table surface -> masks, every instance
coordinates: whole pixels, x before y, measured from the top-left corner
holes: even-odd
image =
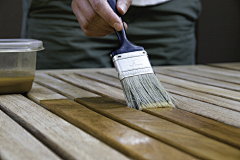
[[[177,102],[177,108],[168,108],[146,109],[140,111],[127,107],[124,98],[121,85],[114,68],[96,69],[52,70],[37,71],[31,92],[24,94],[0,95],[0,160],[17,159],[25,160],[40,159],[64,159],[68,160],[77,159],[101,159],[105,160],[128,159],[149,159],[154,160],[162,159],[166,160],[179,159],[214,159],[219,160],[240,159],[240,63],[224,63],[216,64],[185,66],[153,67],[164,88],[170,92]]]

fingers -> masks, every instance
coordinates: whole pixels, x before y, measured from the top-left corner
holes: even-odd
[[[111,8],[107,1],[108,0],[73,0],[72,3],[72,7],[73,11],[77,18],[81,28],[85,34],[85,35],[95,37],[101,37],[111,33],[114,32],[113,28],[114,28],[119,31],[123,29],[123,25],[126,30],[128,25],[124,22],[124,26],[120,18],[114,12]],[[118,0],[117,5],[117,7],[121,14],[127,13],[126,12],[130,5],[132,1],[133,0]]]
[[[103,20],[100,16],[95,13],[91,7],[91,5],[86,1],[73,1],[72,3],[72,7],[73,11],[77,18],[79,23],[82,30],[86,36],[97,37],[102,37],[106,35],[114,32],[113,28]]]
[[[94,11],[104,19],[108,24],[114,28],[119,31],[123,28],[121,20],[114,12],[108,3],[107,0],[89,0],[90,3]]]
[[[128,26],[125,22],[123,22],[125,30],[127,30]]]
[[[132,0],[118,0],[117,3],[117,9],[120,14],[123,15],[126,13],[130,6],[132,2]]]

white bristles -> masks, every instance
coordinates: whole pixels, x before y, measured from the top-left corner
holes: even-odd
[[[162,86],[160,82],[157,78],[155,74],[140,74],[142,75],[133,76],[122,79],[121,81],[125,97],[128,106],[136,109],[141,110],[145,108],[150,108],[169,107],[175,107],[172,101],[174,101],[174,100],[170,95]]]

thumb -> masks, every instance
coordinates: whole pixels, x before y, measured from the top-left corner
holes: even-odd
[[[132,2],[132,0],[118,0],[117,3],[117,9],[120,14],[124,15],[126,13],[130,6]]]

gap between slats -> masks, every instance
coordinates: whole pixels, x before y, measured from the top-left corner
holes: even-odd
[[[170,122],[166,122],[157,118],[154,118],[154,116],[149,115],[144,117],[144,113],[133,109],[127,108],[125,108],[126,106],[117,103],[109,99],[109,100],[100,97],[96,97],[92,98],[78,98],[77,101],[80,102],[94,111],[95,111],[102,114],[103,115],[115,120],[132,128],[139,130],[137,131],[142,131],[146,134],[147,130],[143,131],[144,122],[139,129],[134,121],[138,122],[138,120],[136,119],[140,118],[139,121],[141,124],[141,120],[147,121],[149,118],[153,118],[152,123],[159,123],[161,127],[162,126],[169,124],[170,126],[166,126],[166,129],[169,128],[169,132],[164,131],[165,129],[161,130],[167,134],[163,134],[162,137],[170,137],[164,140],[162,138],[158,138],[156,139],[162,140],[169,143],[179,149],[181,149],[186,148],[183,150],[186,150],[194,155],[199,157],[202,158],[207,159],[215,157],[222,158],[223,155],[220,156],[216,154],[215,148],[218,148],[225,151],[228,150],[227,152],[232,152],[237,156],[238,152],[240,156],[240,151],[236,151],[235,150],[235,154],[233,151],[234,149],[229,150],[228,147],[224,148],[224,144],[222,147],[222,144],[190,131],[190,130],[185,129],[185,131],[176,125],[174,126],[176,127],[171,128],[171,124]],[[178,144],[183,145],[180,148],[175,145],[171,139],[175,139],[176,142],[181,137],[186,137],[185,145],[181,144],[183,140],[180,140]],[[133,121],[129,122],[125,121],[127,120],[122,119],[120,115],[124,116],[129,115],[132,119],[134,115],[139,115],[137,114],[141,114],[137,117],[139,118],[135,117]],[[70,115],[72,114],[66,114],[68,115],[63,116],[68,119],[71,117],[75,117]],[[179,133],[183,132],[183,134],[181,134],[177,135],[177,131],[179,131]],[[40,103],[47,104],[46,100],[42,102]],[[148,125],[150,126],[145,126],[150,129],[152,125]],[[178,136],[180,137],[176,138],[178,137],[173,138],[174,136],[173,135]],[[149,130],[148,136],[149,134],[153,136]],[[198,151],[195,154],[194,149]],[[73,119],[70,121],[74,123],[74,120]],[[207,148],[209,147],[208,143],[210,143],[210,148]],[[197,146],[190,146],[194,144]],[[120,114],[120,113],[124,111],[124,113]],[[210,149],[212,146],[214,148]],[[206,145],[207,146],[202,146],[202,145]],[[75,112],[77,113],[77,109]],[[80,115],[77,117],[81,117]],[[176,131],[170,130],[172,129]],[[205,156],[205,154],[207,155],[209,156]],[[103,109],[99,109],[102,108],[103,106]],[[219,148],[223,147],[222,149]],[[60,102],[57,103],[60,104]],[[96,107],[93,106],[96,105]],[[156,138],[156,136],[153,137]],[[193,138],[193,140],[190,139]],[[190,151],[187,150],[190,149]],[[61,108],[64,106],[60,107]],[[67,109],[68,110],[71,108]],[[130,113],[132,112],[133,114]],[[160,120],[159,122],[157,121]],[[173,136],[172,138],[171,135]],[[194,138],[197,137],[199,138]]]
[[[237,112],[224,108],[209,104],[209,103],[202,102],[191,99],[186,97],[182,97],[182,98],[177,95],[174,96],[179,98],[178,99],[178,108],[189,111],[193,113],[196,113],[200,115],[205,116],[209,118],[214,119],[219,121],[236,127],[240,127],[240,122],[239,124],[240,119],[239,112]],[[52,75],[67,82],[79,87],[82,88],[86,89],[92,92],[106,96],[116,100],[120,102],[125,102],[124,96],[121,90],[118,89],[104,84],[101,84],[83,77],[80,77],[76,75],[72,74],[50,74]],[[191,105],[194,104],[199,106],[195,107]],[[188,101],[192,102],[190,104],[186,103]],[[99,87],[101,91],[99,93]]]
[[[163,87],[167,89],[170,93],[179,95],[183,96],[200,101],[215,105],[225,108],[240,112],[240,107],[240,102],[232,100],[217,96],[204,93],[197,91],[191,90],[170,84],[169,84],[162,82]],[[119,89],[122,89],[122,87],[119,81],[119,79],[96,73],[90,73],[80,72],[75,73],[79,75],[93,80],[96,81],[115,87]]]
[[[212,95],[208,95],[205,93],[198,92],[190,90],[188,90],[179,86],[169,85],[170,84],[166,84],[164,85],[168,87],[166,89],[170,88],[170,90],[173,94],[176,97],[180,98],[178,108],[197,114],[223,122],[240,128],[239,123],[240,120],[238,115],[235,114],[240,114],[239,112],[234,112],[234,110],[239,111],[239,107],[240,102],[236,101],[230,100]],[[117,82],[113,82],[113,78],[110,82],[107,80],[104,82],[113,85]],[[77,73],[81,75],[86,76],[86,73]],[[199,99],[199,97],[201,97],[200,101],[193,101],[192,99],[200,100]],[[189,105],[184,102],[188,100],[190,105]],[[230,118],[226,115],[228,114],[232,114]],[[114,75],[115,71],[113,74],[109,71],[106,73],[111,73],[109,74]],[[194,104],[199,106],[195,107],[190,104]],[[181,96],[189,97],[190,99],[182,97]],[[196,94],[199,95],[194,97],[193,97],[195,93]],[[96,79],[100,81],[99,77],[94,79]],[[118,79],[114,80],[119,82],[119,80]],[[208,100],[206,97],[207,95],[209,98]],[[230,120],[234,117],[236,117],[232,120]],[[119,84],[117,87],[120,88]],[[229,102],[231,104],[226,104]],[[227,110],[227,109],[231,109],[232,110]],[[204,102],[207,101],[207,103]],[[183,100],[180,99],[185,99]]]
[[[214,63],[208,64],[208,65],[216,67],[229,69],[233,70],[237,70],[240,71],[240,62],[236,62],[232,63]]]
[[[55,153],[51,151],[39,141],[23,128],[16,122],[0,110],[0,143],[0,159],[4,160],[11,159],[16,159],[33,160],[31,159],[40,160],[45,159],[58,160],[60,159]]]
[[[237,146],[240,148],[240,144],[232,144],[235,143],[235,140],[227,140],[220,136],[222,135],[216,134],[214,130],[211,130],[211,126],[209,131],[205,132],[203,128],[199,127],[201,128],[196,127],[192,124],[188,124],[184,125],[180,122],[181,123],[177,123],[178,124],[183,125],[183,126],[191,129],[195,131],[208,136],[232,145]],[[229,126],[223,124],[222,123],[211,120],[210,121],[206,118],[201,117],[196,115],[194,115],[202,120],[209,121],[207,124],[210,122],[214,124],[213,125],[212,127],[218,124],[222,124],[220,126],[223,127],[222,129],[222,130],[227,131],[229,130],[227,128],[231,128],[230,130],[232,129],[238,132],[239,132],[239,130]],[[37,78],[37,83],[38,83],[47,87],[58,92],[59,92],[58,88],[57,90],[55,85],[55,88],[54,85],[48,85],[45,83],[44,83],[43,79],[42,79]],[[171,120],[168,119],[172,119],[168,117],[170,116],[166,116],[166,117],[168,120],[173,122],[176,123],[176,122],[176,118],[174,118]],[[182,113],[184,116],[184,111],[183,111],[179,113]],[[66,95],[69,95],[69,93],[66,93]],[[203,127],[204,123],[204,121],[202,124]],[[46,77],[48,79],[52,79],[50,78]],[[50,83],[52,82],[48,82],[46,83]],[[230,131],[228,134],[231,133]],[[63,93],[62,90],[61,93]],[[225,127],[225,129],[223,129],[224,127]],[[51,78],[53,79],[55,78]],[[237,133],[236,135],[238,135]],[[217,137],[215,136],[217,135]],[[181,119],[180,120],[181,122]]]
[[[43,108],[32,101],[21,95],[15,94],[11,95],[0,95],[0,108],[8,115],[22,126],[29,132],[45,145],[62,158],[67,160],[68,159],[100,159],[104,160],[106,159],[111,160],[113,156],[119,159],[126,159],[126,157],[111,148],[105,144],[76,127],[59,117]],[[68,98],[61,98],[64,96],[58,96],[57,98],[66,99]],[[43,97],[47,97],[44,94]]]
[[[188,159],[188,156],[182,153],[177,150],[167,146],[149,137],[144,136],[136,131],[134,131],[125,127],[121,124],[104,117],[94,112],[71,100],[66,101],[68,100],[47,99],[40,100],[39,95],[37,95],[35,89],[40,90],[49,90],[46,92],[50,93],[50,90],[43,87],[37,86],[39,85],[34,85],[32,90],[28,94],[29,97],[34,100],[38,100],[42,104],[49,108],[53,112],[58,115],[67,120],[73,124],[86,131],[109,145],[114,148],[133,158],[144,159],[148,157],[153,160],[156,155],[165,157],[164,159],[170,158],[172,156],[176,158],[176,155],[168,155],[167,152],[174,152],[181,157],[182,156]],[[142,140],[147,138],[148,140],[145,142],[141,142]],[[95,97],[92,98],[99,98],[92,94]],[[116,143],[117,140],[121,143]],[[147,150],[151,148],[154,150]],[[127,134],[130,137],[126,137]],[[233,153],[237,155],[237,152]],[[88,93],[86,94],[90,94],[92,93]],[[123,148],[126,147],[126,149]]]

